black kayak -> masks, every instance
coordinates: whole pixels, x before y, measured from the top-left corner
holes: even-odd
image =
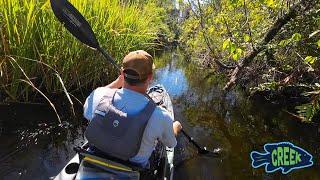
[[[150,158],[150,167],[146,169],[141,168],[129,162],[125,162],[114,158],[99,154],[94,154],[87,151],[86,143],[81,147],[74,148],[77,153],[67,164],[54,179],[57,180],[70,180],[77,179],[75,180],[94,179],[165,179],[172,180],[174,172],[174,166],[173,162],[174,158],[174,148],[165,147],[159,142],[158,142],[155,150]],[[148,95],[153,99],[156,104],[165,108],[171,113],[172,117],[174,117],[173,108],[171,100],[169,95],[164,87],[160,85],[152,86],[148,91]]]

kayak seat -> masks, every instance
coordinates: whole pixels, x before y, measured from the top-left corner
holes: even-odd
[[[102,155],[97,156],[97,154],[80,147],[75,147],[74,149],[79,155],[79,160],[80,164],[77,172],[76,179],[140,179],[140,172],[136,169],[139,169],[130,165],[130,168],[129,165],[122,162],[121,163],[112,159],[112,161],[110,157],[102,157]]]
[[[141,172],[144,171],[148,171],[148,169],[140,167],[138,164],[133,163],[129,161],[125,161],[111,156],[101,151],[95,147],[91,146],[88,147],[90,148],[86,148],[76,147],[73,149],[78,153],[79,153],[80,162],[83,160],[96,164],[98,164],[102,166],[105,166],[109,168],[117,170],[132,171],[137,171]],[[121,167],[119,168],[116,167]]]
[[[97,170],[97,167],[102,171],[106,172],[107,171],[109,175],[113,174],[117,176],[114,177],[119,177],[119,173],[126,176],[129,175],[132,177],[137,175],[138,172],[140,178],[137,179],[143,179],[141,180],[157,179],[164,174],[163,169],[161,168],[164,164],[165,158],[163,154],[165,150],[161,144],[162,143],[158,143],[156,150],[152,154],[150,158],[150,168],[143,168],[136,164],[131,162],[118,159],[98,150],[97,148],[87,145],[82,147],[74,147],[74,150],[79,154],[80,162],[78,173],[82,174],[85,172],[91,171],[92,172]],[[90,147],[90,151],[88,150]]]

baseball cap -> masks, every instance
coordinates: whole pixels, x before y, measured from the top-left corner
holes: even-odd
[[[123,62],[123,69],[124,75],[125,77],[133,80],[142,81],[146,80],[149,74],[152,74],[154,67],[153,61],[153,57],[145,51],[141,50],[139,50],[131,52],[124,57]]]

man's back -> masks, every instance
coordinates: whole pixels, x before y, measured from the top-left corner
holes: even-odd
[[[155,142],[158,138],[165,146],[173,147],[177,144],[174,134],[172,126],[173,122],[173,117],[164,109],[160,107],[156,107],[145,129],[142,139],[140,149],[138,153],[135,157],[131,158],[130,161],[138,163],[142,165],[142,166],[146,166],[149,158],[155,146]],[[134,115],[139,113],[148,103],[149,99],[142,94],[125,88],[117,90],[117,91],[114,97],[113,105],[120,110],[130,115]],[[84,115],[86,119],[91,120],[93,119],[95,109],[105,93],[111,90],[111,89],[105,87],[101,87],[92,92],[89,97],[88,97],[84,106]]]

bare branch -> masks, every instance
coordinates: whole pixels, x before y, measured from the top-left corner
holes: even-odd
[[[246,1],[244,0],[244,7],[246,19],[245,25],[244,23],[242,27],[244,27],[246,24],[249,32],[250,42],[253,49],[254,49],[254,47],[252,35],[252,31],[250,25],[249,19],[249,15],[247,11],[248,11],[246,3]]]

